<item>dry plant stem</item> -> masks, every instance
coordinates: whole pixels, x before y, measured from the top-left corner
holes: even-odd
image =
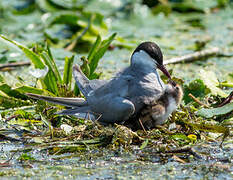
[[[17,115],[13,115],[9,117],[5,120],[7,122],[11,120],[12,119],[16,118],[20,116],[19,114],[15,114]]]
[[[27,66],[31,64],[31,62],[17,62],[15,63],[1,64],[0,65],[0,70],[2,70],[6,68],[9,68],[23,66]]]
[[[190,93],[189,94],[188,96],[190,97],[196,102],[200,105],[204,106],[205,108],[209,108],[209,106],[205,104],[200,101]]]
[[[221,104],[218,105],[218,107],[221,107],[229,103],[233,100],[233,91],[232,91],[229,96],[224,99]]]
[[[202,58],[206,58],[210,56],[215,56],[219,54],[220,53],[220,49],[216,47],[213,48],[200,51],[190,54],[184,55],[180,57],[177,57],[166,60],[164,62],[165,66],[167,64],[173,64],[183,62],[189,62],[202,59]]]
[[[140,125],[145,133],[147,134],[147,131],[146,131],[142,122],[140,118],[138,121],[139,121]]]
[[[186,162],[182,159],[175,155],[173,155],[173,159],[181,163],[185,164]]]

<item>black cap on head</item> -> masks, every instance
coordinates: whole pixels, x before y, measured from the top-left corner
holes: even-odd
[[[145,51],[149,56],[155,60],[157,67],[158,68],[170,79],[171,79],[171,77],[169,73],[166,69],[164,65],[163,64],[163,55],[158,45],[152,42],[144,42],[142,43],[137,47],[133,53],[133,54],[140,51],[141,50]]]
[[[152,42],[144,42],[142,43],[137,47],[133,53],[133,54],[140,51],[141,50],[145,51],[148,55],[156,61],[157,61],[158,64],[161,65],[163,64],[163,56],[161,51],[158,45]]]

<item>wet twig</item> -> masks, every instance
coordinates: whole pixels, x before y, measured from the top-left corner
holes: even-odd
[[[166,154],[171,153],[188,153],[199,159],[201,159],[203,158],[190,147],[186,147],[188,148],[182,148],[171,150],[165,151],[161,153],[168,153]]]
[[[11,68],[23,66],[28,66],[32,63],[28,61],[24,61],[26,62],[19,62],[4,64],[0,64],[0,70],[4,70],[6,68]]]
[[[146,131],[142,122],[141,119],[137,120],[139,121],[141,127],[146,134],[147,134],[147,131]]]
[[[20,116],[19,114],[15,114],[17,115],[13,115],[9,117],[5,120],[7,122],[11,120]]]
[[[172,158],[177,161],[184,164],[186,163],[184,160],[175,155],[174,154]]]
[[[220,53],[220,49],[216,47],[213,48],[200,51],[190,54],[185,55],[178,57],[172,58],[164,61],[165,66],[167,64],[173,64],[183,62],[189,62],[202,59],[202,58],[206,58],[211,56],[215,56],[219,54]]]
[[[189,94],[188,96],[190,97],[196,102],[200,105],[205,106],[203,107],[209,108],[209,106],[203,103],[190,93]]]
[[[224,99],[221,104],[218,105],[218,107],[221,107],[229,103],[233,100],[233,91],[232,91],[229,96]]]

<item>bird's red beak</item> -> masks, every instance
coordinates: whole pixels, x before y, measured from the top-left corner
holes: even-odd
[[[171,78],[171,77],[169,73],[165,67],[166,66],[162,65],[157,64],[157,66],[170,80]]]

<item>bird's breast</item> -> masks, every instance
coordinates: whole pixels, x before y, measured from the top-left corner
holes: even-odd
[[[164,88],[164,84],[160,78],[154,73],[150,73],[146,75],[139,81],[139,85],[142,89],[145,94],[146,95],[151,96],[155,96],[161,93],[162,91],[163,93]]]

